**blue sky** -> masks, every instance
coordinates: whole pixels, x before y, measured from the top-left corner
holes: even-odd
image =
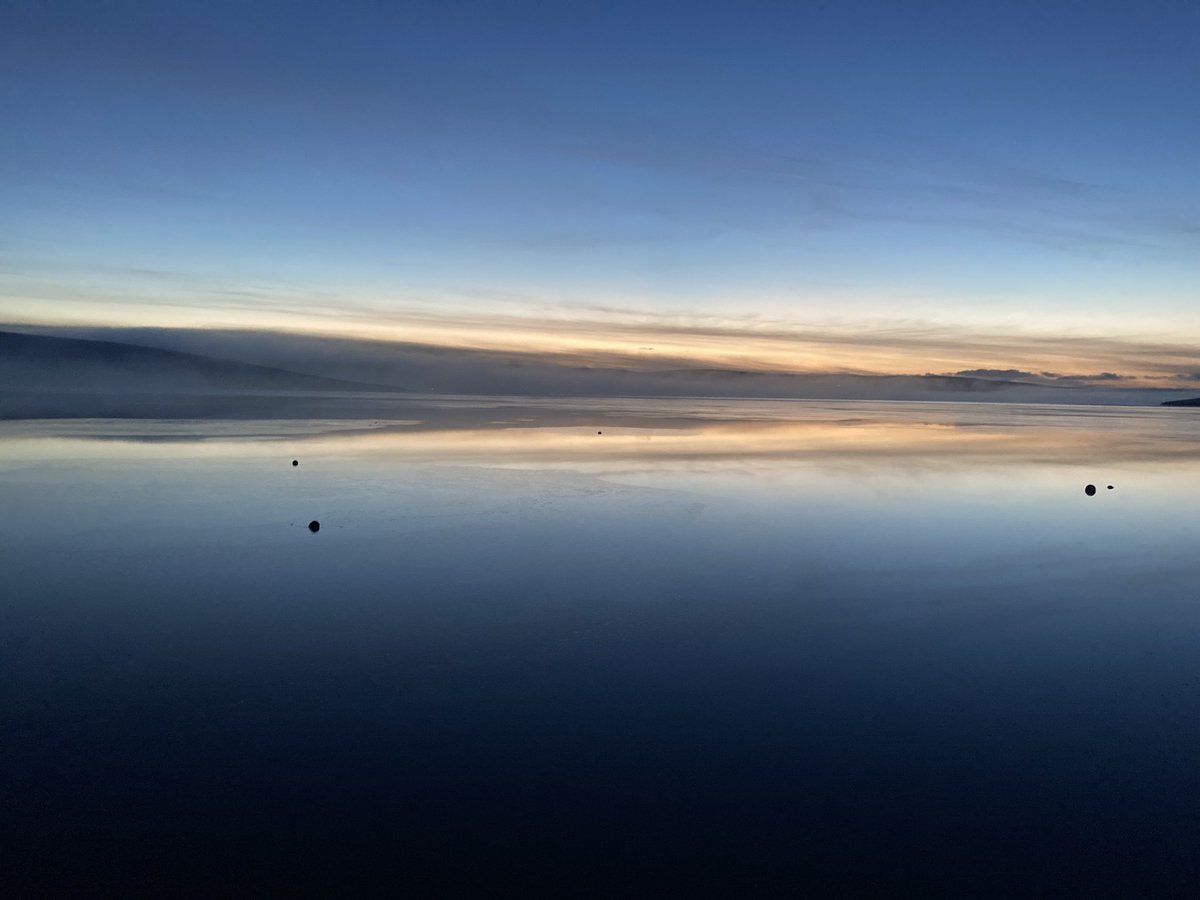
[[[1162,341],[1200,348],[1200,8],[1196,3],[819,3],[555,4],[15,3],[0,11],[0,113],[11,126],[0,138],[0,317],[9,321],[252,327],[389,335],[459,344],[619,350],[664,343],[687,352],[687,330],[702,322],[741,348],[759,329],[863,335],[863,370],[917,371],[957,361],[878,347],[872,336],[902,328],[932,329],[976,347],[960,364],[1107,371],[1129,360],[1047,350],[1044,339]],[[771,362],[801,368],[847,367],[801,342]],[[996,354],[978,351],[991,333],[1006,337]],[[1013,351],[1023,334],[1043,341],[1026,353]]]

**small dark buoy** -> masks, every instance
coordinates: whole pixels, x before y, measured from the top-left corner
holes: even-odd
[[[1096,492],[1096,487],[1092,484],[1088,484],[1085,488],[1085,494],[1089,496],[1093,496]]]
[[[1107,485],[1107,490],[1113,490],[1114,488],[1114,486],[1110,484],[1111,485]]]
[[[292,460],[292,466],[294,467],[298,466],[298,460]]]
[[[308,527],[310,531],[314,533],[318,532],[320,528],[320,523],[316,520],[314,520],[309,523]]]
[[[602,431],[598,431],[597,433],[598,435],[602,435]]]

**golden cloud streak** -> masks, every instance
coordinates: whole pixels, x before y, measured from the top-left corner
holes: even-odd
[[[1140,379],[1141,386],[1180,386],[1175,375],[1200,372],[1200,334],[1193,340],[1154,332],[1111,334],[964,323],[946,323],[870,318],[853,321],[814,318],[809,321],[776,317],[649,313],[594,307],[549,306],[492,311],[485,309],[438,309],[425,304],[309,302],[281,302],[267,309],[238,303],[202,309],[190,304],[104,303],[64,300],[48,305],[11,297],[0,300],[0,317],[14,323],[253,329],[536,355],[571,365],[657,370],[688,368],[718,368],[781,373],[943,374],[980,368],[1080,376],[1109,372]]]

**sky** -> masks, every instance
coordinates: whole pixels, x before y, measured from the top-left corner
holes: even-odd
[[[257,329],[386,339],[445,346],[633,360],[670,359],[765,370],[912,374],[1009,370],[1078,378],[1118,376],[1164,386],[1200,373],[1200,5],[1193,2],[1078,2],[300,3],[8,2],[0,10],[0,197],[0,323],[46,325]]]

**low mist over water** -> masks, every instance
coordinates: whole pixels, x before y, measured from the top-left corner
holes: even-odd
[[[102,420],[0,423],[0,642],[0,779],[5,837],[3,883],[28,890],[72,884],[206,892],[262,886],[331,890],[367,879],[406,892],[510,888],[589,894],[628,889],[721,892],[1122,894],[1152,886],[1178,895],[1197,873],[1200,715],[1200,526],[1193,494],[1200,481],[1200,430],[1192,410],[943,404],[633,401],[542,402],[477,398],[410,401],[397,419],[223,422]]]

